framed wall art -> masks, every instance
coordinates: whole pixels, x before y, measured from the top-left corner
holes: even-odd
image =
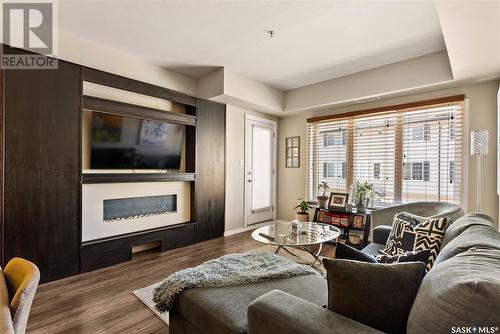
[[[300,138],[299,136],[295,136],[293,137],[287,137],[286,140],[286,168],[300,168]]]

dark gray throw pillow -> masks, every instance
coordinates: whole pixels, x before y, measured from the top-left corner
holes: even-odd
[[[338,242],[336,247],[335,254],[335,258],[338,259],[354,260],[357,261],[373,263],[377,263],[377,260],[372,256],[364,253],[359,250],[345,244],[341,242]]]
[[[375,259],[380,263],[393,263],[416,262],[421,262],[427,265],[430,255],[430,250],[423,250],[419,251],[412,251],[404,253],[391,256],[380,254],[375,256]]]
[[[365,253],[361,251],[343,243],[339,242],[336,247],[335,256],[336,259],[341,259],[358,261],[372,263],[392,263],[415,262],[422,262],[426,265],[430,255],[430,250],[414,251],[404,253],[391,256],[381,254],[374,256]]]
[[[327,271],[328,289],[328,309],[381,331],[389,333],[405,333],[408,317],[419,286],[425,271],[425,264],[421,262],[415,262],[391,264],[370,263],[337,259],[333,260],[325,258],[322,263]]]

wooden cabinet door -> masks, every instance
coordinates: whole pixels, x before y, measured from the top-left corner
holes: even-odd
[[[80,97],[81,93],[80,66],[59,61],[59,68],[55,70],[5,70],[5,146],[4,224],[4,262],[9,261],[13,257],[22,257],[35,263],[41,271],[41,281],[45,282],[76,274],[80,271],[79,221],[80,217]]]
[[[196,242],[202,241],[223,236],[224,230],[225,198],[225,114],[226,110],[225,105],[200,99],[197,100],[196,155],[196,178],[195,193],[196,191],[195,216],[196,221],[195,236]]]

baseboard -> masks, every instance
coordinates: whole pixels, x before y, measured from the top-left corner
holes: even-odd
[[[271,221],[266,221],[261,223],[253,224],[255,225],[248,226],[241,228],[234,229],[226,231],[225,231],[223,236],[225,237],[250,231],[258,228],[262,226],[268,225],[273,223],[277,220],[269,220]]]

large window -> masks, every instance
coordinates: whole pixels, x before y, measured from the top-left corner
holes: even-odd
[[[410,105],[367,111],[346,116],[338,115],[308,119],[308,196],[312,201],[317,195],[317,187],[320,182],[327,181],[332,191],[348,192],[354,180],[367,180],[374,185],[379,196],[376,204],[381,205],[419,201],[445,201],[461,204],[462,192],[463,97],[452,97],[447,100],[421,102]]]

